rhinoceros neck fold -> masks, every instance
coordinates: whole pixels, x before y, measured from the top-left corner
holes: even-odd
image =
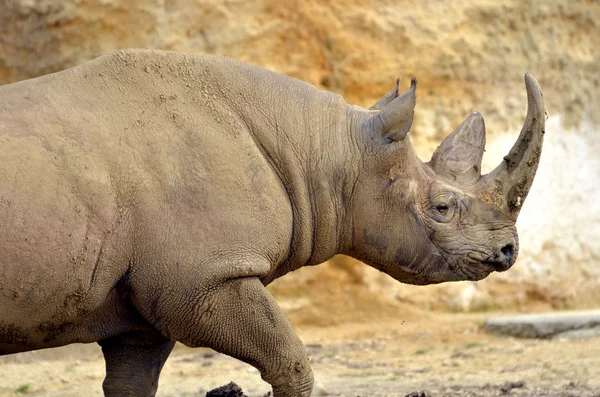
[[[288,260],[273,275],[273,279],[305,265],[316,265],[339,253],[345,240],[346,220],[344,209],[349,207],[347,201],[351,195],[352,183],[356,179],[353,171],[356,165],[348,118],[348,106],[339,95],[321,91],[306,83],[260,69],[243,65],[239,83],[244,87],[238,101],[230,102],[244,122],[258,147],[279,177],[288,195],[293,213],[293,233]]]

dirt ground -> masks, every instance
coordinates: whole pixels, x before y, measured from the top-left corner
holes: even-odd
[[[409,315],[408,319],[322,327],[303,327],[297,330],[307,347],[316,377],[315,396],[373,397],[404,396],[412,392],[425,391],[427,396],[556,396],[600,397],[600,339],[568,340],[525,340],[487,334],[480,328],[487,316],[480,314],[423,313]],[[100,396],[104,365],[99,348],[95,345],[72,345],[67,347],[0,357],[0,396]],[[261,396],[269,390],[255,369],[238,361],[206,349],[192,349],[178,345],[168,360],[162,374],[158,397],[204,396],[207,391],[232,381],[240,385],[248,396]]]

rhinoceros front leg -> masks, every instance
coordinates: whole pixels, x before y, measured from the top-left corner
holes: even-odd
[[[103,390],[106,397],[128,396],[133,397],[154,397],[157,391],[159,374],[175,343],[157,332],[152,332],[131,332],[98,342],[102,348],[106,366],[106,375],[103,385]]]
[[[192,291],[179,290],[178,295],[164,295],[155,302],[155,309],[148,319],[164,334],[189,346],[196,347],[208,347],[250,364],[259,370],[263,379],[272,386],[274,397],[306,397],[310,395],[313,385],[313,377],[304,345],[295,333],[286,318],[273,298],[256,277],[246,277],[229,280],[206,289],[200,285]]]

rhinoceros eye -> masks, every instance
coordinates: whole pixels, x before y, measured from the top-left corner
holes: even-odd
[[[443,215],[446,215],[449,209],[449,208],[447,204],[438,204],[436,208],[439,213]]]

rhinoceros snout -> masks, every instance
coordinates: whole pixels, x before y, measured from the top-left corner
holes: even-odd
[[[493,260],[489,261],[496,271],[501,272],[508,270],[514,263],[516,259],[515,250],[515,242],[511,242],[498,249],[494,256]]]

